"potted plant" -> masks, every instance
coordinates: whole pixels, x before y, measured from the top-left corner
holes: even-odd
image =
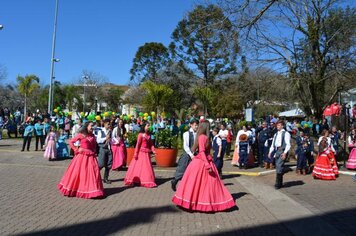
[[[137,142],[138,134],[137,132],[133,133],[134,132],[131,132],[127,133],[127,166],[128,166],[133,158],[135,150],[135,147]]]
[[[157,166],[164,167],[174,167],[176,163],[177,156],[178,150],[177,148],[178,144],[178,138],[177,136],[173,136],[171,130],[169,129],[162,129],[164,130],[159,130],[157,134],[157,142],[156,155],[155,157]]]

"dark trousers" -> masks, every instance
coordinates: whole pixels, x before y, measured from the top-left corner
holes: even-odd
[[[112,165],[112,153],[110,149],[104,147],[104,144],[99,144],[99,149],[98,162],[100,170],[103,168],[105,168],[104,179],[108,179],[110,169]]]
[[[223,160],[221,156],[218,158],[217,157],[217,153],[214,153],[213,158],[214,163],[217,169],[219,174],[223,173],[222,172],[223,162]]]
[[[273,155],[271,158],[268,157],[269,151],[270,148],[268,147],[264,147],[264,161],[269,164],[274,163],[274,159]]]
[[[247,166],[248,162],[248,153],[245,151],[240,151],[239,154],[239,162],[240,166],[245,165],[243,166]]]
[[[314,158],[312,154],[310,153],[309,152],[306,156],[306,160],[307,160],[309,166],[312,166],[310,165],[314,164]]]
[[[223,159],[223,158],[226,152],[227,141],[226,140],[222,140],[221,145],[222,143],[221,157],[222,161]]]
[[[42,149],[44,144],[43,139],[44,141],[43,135],[36,135],[36,144],[35,148],[36,152],[38,149],[38,145],[40,142],[40,149]]]
[[[29,151],[30,146],[32,137],[30,136],[24,136],[22,150],[24,150],[27,143],[27,150]]]
[[[306,164],[307,160],[306,155],[298,155],[297,160],[297,170],[301,170],[306,168],[307,166]]]
[[[283,175],[284,173],[284,168],[285,160],[282,160],[281,156],[283,153],[283,151],[278,150],[275,155],[275,161],[276,169],[276,173],[279,174]]]
[[[187,167],[191,161],[191,157],[187,154],[185,153],[183,154],[182,154],[178,161],[178,162],[174,178],[174,181],[177,182],[182,179],[182,178]]]
[[[258,163],[259,165],[263,164],[264,160],[265,149],[264,144],[263,142],[262,144],[258,144]]]
[[[229,156],[230,156],[231,148],[231,142],[227,142],[226,145],[226,155]]]

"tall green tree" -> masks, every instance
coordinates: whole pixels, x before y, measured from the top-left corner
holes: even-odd
[[[119,87],[111,87],[108,89],[102,89],[99,94],[98,97],[99,100],[105,102],[107,105],[106,109],[109,111],[118,111],[120,103],[122,103],[123,100],[122,97],[124,93],[123,89]]]
[[[28,98],[32,93],[35,89],[39,87],[39,79],[37,76],[33,75],[26,75],[25,77],[19,76],[17,78],[17,87],[20,94],[24,96],[24,112],[25,118],[27,115],[27,103]]]
[[[247,26],[246,43],[252,55],[256,55],[255,62],[269,63],[274,68],[278,68],[281,73],[285,73],[287,78],[293,86],[291,90],[286,90],[279,85],[280,90],[286,93],[295,93],[302,107],[307,114],[321,117],[323,109],[329,102],[333,101],[339,92],[348,90],[350,85],[354,87],[356,82],[355,74],[349,73],[355,69],[355,47],[356,21],[355,8],[344,7],[341,0],[253,0],[249,1],[244,0],[242,4],[238,1],[219,0],[224,3],[229,13],[234,14],[234,18],[244,20],[235,22],[237,27]]]
[[[213,106],[213,104],[215,96],[215,92],[217,92],[216,90],[212,89],[209,87],[201,87],[197,86],[194,90],[194,95],[201,104],[203,108],[205,116],[206,115],[213,115],[211,111],[211,109]]]
[[[155,110],[158,114],[161,112],[165,111],[165,110],[168,106],[169,105],[172,98],[173,90],[167,86],[162,84],[158,84],[151,81],[145,81],[141,86],[146,92],[146,93],[143,99],[143,104],[147,110]]]
[[[222,9],[215,5],[211,5],[205,6],[199,5],[185,17],[178,24],[172,35],[173,42],[170,45],[170,49],[175,60],[182,60],[190,67],[194,68],[195,73],[198,77],[202,78],[207,85],[211,85],[215,79],[223,75],[236,72],[236,63],[237,53],[239,52],[238,35],[228,17],[223,13]]]
[[[151,43],[146,43],[138,49],[134,58],[132,67],[130,71],[131,76],[130,80],[135,80],[140,83],[144,81],[149,80],[156,82],[158,78],[158,72],[162,69],[168,64],[169,60],[169,56],[168,49],[161,43],[153,42],[149,42]]]

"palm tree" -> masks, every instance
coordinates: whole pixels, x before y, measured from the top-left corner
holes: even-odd
[[[158,115],[160,111],[164,111],[164,110],[168,105],[170,100],[173,93],[173,90],[167,86],[162,84],[157,84],[151,81],[147,81],[142,84],[142,88],[146,90],[146,94],[143,100],[143,102],[149,110],[150,109],[155,109]]]
[[[17,88],[20,94],[22,94],[24,97],[24,115],[26,121],[27,111],[27,100],[28,98],[35,89],[39,87],[39,79],[37,76],[33,75],[26,75],[25,77],[19,76],[17,78]]]
[[[77,105],[81,104],[82,102],[82,100],[78,92],[76,87],[72,85],[65,85],[63,89],[65,96],[65,100],[66,106],[71,112],[73,109],[73,105],[75,105],[75,101],[77,101]]]

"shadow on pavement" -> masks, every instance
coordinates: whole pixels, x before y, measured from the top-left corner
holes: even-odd
[[[240,193],[235,193],[231,194],[233,198],[235,201],[240,198],[250,193],[242,192],[238,192]]]
[[[260,225],[252,227],[237,228],[233,230],[223,231],[215,233],[207,234],[215,236],[230,235],[263,235],[267,233],[270,235],[339,235],[356,235],[356,225],[354,222],[356,215],[356,208],[349,209],[340,211],[329,212],[322,215],[318,215],[311,217],[307,217],[293,220],[283,221],[281,223],[269,224]]]
[[[110,218],[101,219],[93,221],[65,226],[41,231],[33,232],[29,233],[19,234],[17,235],[111,235],[127,229],[138,225],[145,224],[154,223],[155,217],[165,213],[173,213],[179,211],[173,204],[168,206],[132,209],[122,212]]]
[[[118,179],[110,179],[112,183],[113,182],[117,182],[124,181],[124,178],[120,178]]]
[[[296,181],[290,181],[286,182],[283,184],[283,188],[286,188],[294,186],[303,185],[306,183],[303,181],[298,180]]]
[[[238,177],[242,176],[239,174],[223,174],[222,176],[222,180],[227,179]]]
[[[107,188],[104,188],[105,196],[107,197],[111,195],[117,194],[121,192],[122,192],[127,189],[132,188],[132,186],[125,186],[121,187]]]
[[[167,182],[173,179],[173,177],[166,178],[156,177],[156,183],[158,186],[162,185]]]
[[[16,145],[4,144],[0,144],[0,147],[9,147],[14,146]]]

